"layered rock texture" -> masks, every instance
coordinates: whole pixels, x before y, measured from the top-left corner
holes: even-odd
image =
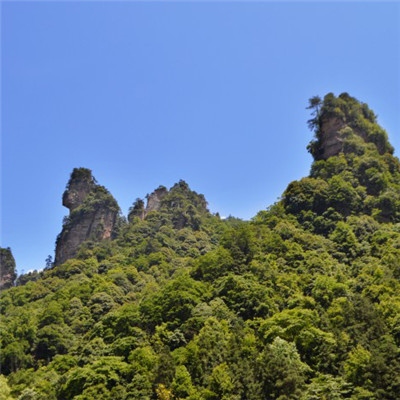
[[[57,239],[56,246],[55,265],[58,265],[75,256],[81,244],[87,240],[93,240],[97,241],[111,238],[116,224],[119,212],[119,207],[116,201],[104,187],[97,184],[89,169],[81,168],[75,168],[72,173],[66,189],[63,195],[63,205],[70,210],[69,216],[65,218],[62,231]]]
[[[0,290],[6,289],[13,286],[15,280],[17,276],[16,271],[16,267],[15,260],[13,256],[10,248],[0,248]]]

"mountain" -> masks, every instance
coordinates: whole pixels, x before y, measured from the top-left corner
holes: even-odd
[[[97,184],[89,169],[74,169],[62,202],[70,210],[56,244],[56,265],[34,276],[20,276],[17,285],[2,291],[0,301],[1,352],[0,399],[88,400],[93,399],[124,400],[132,399],[243,400],[341,400],[397,400],[400,392],[400,164],[386,134],[370,107],[345,93],[336,96],[330,93],[322,99],[313,96],[308,103],[312,118],[307,122],[315,135],[308,148],[314,158],[309,176],[290,183],[278,202],[248,221],[232,218],[223,219],[209,212],[204,196],[195,192],[182,180],[169,189],[162,185],[147,197],[135,199],[126,219],[121,216],[117,202],[105,188]]]

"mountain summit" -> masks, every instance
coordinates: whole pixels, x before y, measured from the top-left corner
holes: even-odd
[[[359,102],[356,98],[350,96],[346,93],[342,93],[337,98],[334,94],[330,93],[324,97],[323,101],[317,96],[310,99],[308,108],[312,110],[313,117],[308,122],[310,128],[314,130],[316,138],[310,144],[308,148],[316,160],[325,159],[342,153],[365,153],[368,144],[373,144],[381,155],[386,153],[393,154],[394,149],[388,141],[387,134],[383,128],[378,125],[376,116],[366,103]],[[374,149],[370,145],[368,149]]]
[[[369,215],[381,222],[400,222],[400,164],[398,158],[393,156],[393,148],[390,144],[386,133],[377,123],[375,114],[366,105],[345,93],[337,97],[332,94],[326,95],[323,101],[315,97],[310,100],[310,107],[313,111],[313,117],[309,122],[310,127],[314,129],[315,137],[308,147],[315,160],[312,165],[309,177],[291,183],[283,195],[283,202],[287,211],[295,215],[298,220],[316,232],[322,233],[327,231],[322,225],[332,223],[332,219],[343,219],[351,215]]]

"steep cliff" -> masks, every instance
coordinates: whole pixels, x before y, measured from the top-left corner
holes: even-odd
[[[315,138],[310,144],[308,148],[316,160],[324,160],[342,153],[353,153],[355,149],[355,142],[374,145],[380,155],[387,153],[392,154],[393,149],[388,140],[387,134],[384,129],[377,124],[376,116],[367,104],[360,102],[346,93],[342,93],[337,97],[330,93],[324,97],[323,101],[317,97],[311,99],[309,108],[313,109],[314,118],[309,120],[309,124],[315,132]]]
[[[367,215],[381,222],[400,223],[400,164],[398,159],[393,156],[393,148],[384,129],[380,126],[374,113],[367,105],[343,92],[337,97],[330,93],[325,96],[323,101],[318,97],[310,98],[310,107],[313,111],[313,118],[309,122],[310,127],[314,129],[315,137],[308,148],[316,160],[312,163],[310,176],[290,183],[282,198],[286,210],[297,218],[307,228],[319,233],[330,233],[336,222],[351,216]]]
[[[149,212],[156,211],[160,208],[163,198],[167,195],[168,191],[166,187],[164,186],[159,186],[156,190],[149,195],[147,197],[147,203],[145,211],[146,216]]]
[[[58,237],[56,243],[56,248],[55,265],[58,265],[75,256],[80,245],[85,241],[89,239],[94,240],[99,240],[110,239],[116,223],[119,212],[119,207],[116,201],[108,191],[104,187],[97,184],[89,169],[80,168],[73,170],[69,181],[66,190],[63,195],[63,205],[70,210],[69,216],[65,218],[62,231]]]
[[[16,266],[15,261],[10,248],[0,248],[0,290],[6,289],[13,286],[15,280],[17,276],[16,271]]]

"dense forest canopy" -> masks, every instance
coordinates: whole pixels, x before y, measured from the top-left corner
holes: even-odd
[[[289,184],[280,201],[259,213],[250,221],[220,217],[209,212],[204,197],[192,191],[183,180],[168,190],[162,186],[146,199],[136,199],[126,219],[120,216],[113,223],[113,232],[107,240],[93,234],[80,245],[74,257],[61,264],[38,273],[19,277],[17,285],[1,292],[1,352],[0,399],[41,400],[153,400],[183,399],[188,400],[341,400],[396,400],[400,396],[400,162],[394,155],[386,133],[377,123],[377,118],[367,105],[344,93],[337,97],[330,93],[323,98],[313,97],[308,105],[312,114],[309,124],[315,135],[308,149],[315,158],[309,176]],[[86,196],[72,211],[63,228],[70,232],[76,222],[107,206],[118,212],[118,205],[106,189],[97,185],[89,170],[77,168],[69,181],[90,185]]]

